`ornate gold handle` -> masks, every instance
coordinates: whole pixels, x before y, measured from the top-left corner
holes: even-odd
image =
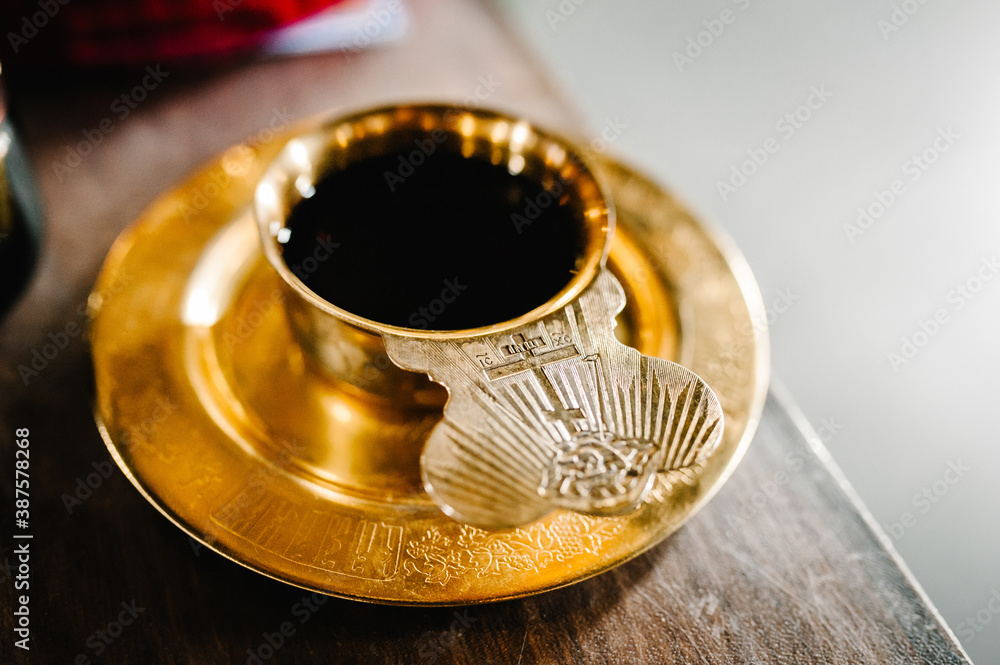
[[[696,374],[671,361],[645,356],[614,337],[615,316],[624,308],[625,295],[615,276],[603,268],[576,300],[536,321],[506,331],[446,340],[406,337],[382,333],[389,358],[403,369],[427,373],[451,393],[442,420],[431,432],[420,461],[425,489],[446,513],[459,521],[487,528],[509,528],[529,523],[555,510],[567,509],[591,515],[615,515],[632,511],[641,504],[653,486],[658,472],[692,467],[708,456],[721,440],[725,420],[717,396]]]

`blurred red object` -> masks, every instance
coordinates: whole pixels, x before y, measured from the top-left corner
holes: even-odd
[[[0,59],[5,69],[41,64],[108,65],[142,65],[161,62],[190,60],[232,55],[253,50],[272,32],[323,10],[343,0],[1,0],[0,9],[3,36]]]

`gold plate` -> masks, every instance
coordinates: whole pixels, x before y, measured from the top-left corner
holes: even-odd
[[[594,167],[608,184],[619,218],[608,264],[629,298],[615,334],[642,353],[678,362],[702,377],[717,393],[725,415],[725,437],[699,474],[662,473],[643,507],[627,516],[598,518],[560,511],[522,528],[492,532],[456,523],[433,504],[420,487],[418,449],[397,442],[419,440],[441,417],[441,393],[415,391],[412,404],[389,404],[319,375],[304,358],[284,315],[279,279],[263,257],[249,205],[254,186],[269,161],[290,134],[263,145],[234,147],[154,203],[113,246],[90,299],[97,424],[116,462],[147,499],[185,532],[235,562],[289,584],[341,597],[393,604],[442,605],[487,602],[534,594],[585,579],[638,555],[674,531],[722,485],[746,451],[762,408],[768,380],[768,356],[763,303],[747,264],[730,242],[696,222],[668,193],[624,165],[599,157]]]

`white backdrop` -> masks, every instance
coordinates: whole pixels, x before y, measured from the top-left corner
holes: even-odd
[[[604,133],[612,149],[668,184],[700,214],[722,225],[734,236],[751,263],[770,309],[773,367],[975,661],[1000,663],[1000,364],[1000,3],[965,0],[895,0],[831,2],[776,0],[725,0],[662,2],[654,0],[506,0],[498,4],[587,116],[595,138]]]

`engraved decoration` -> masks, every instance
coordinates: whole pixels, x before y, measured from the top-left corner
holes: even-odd
[[[578,298],[560,310],[519,328],[472,337],[446,340],[383,335],[389,358],[406,370],[425,372],[450,390],[443,420],[431,432],[420,461],[424,487],[444,512],[461,522],[485,528],[512,528],[532,522],[555,510],[565,509],[594,516],[612,516],[631,512],[641,505],[661,472],[696,469],[721,441],[724,417],[717,396],[696,374],[673,362],[645,356],[614,338],[615,316],[624,308],[625,295],[616,278],[604,268]]]
[[[441,529],[434,527],[406,545],[405,574],[427,584],[444,584],[471,576],[479,578],[516,573],[532,573],[540,571],[555,562],[563,562],[584,554],[598,557],[606,541],[619,533],[624,526],[620,521],[586,517],[571,513],[562,513],[548,523],[539,523],[510,531],[492,532],[465,525],[453,524]]]

